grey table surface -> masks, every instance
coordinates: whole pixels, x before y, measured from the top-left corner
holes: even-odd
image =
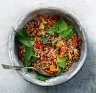
[[[54,6],[63,8],[67,11],[68,11],[78,18],[81,23],[85,29],[88,41],[88,55],[85,63],[83,67],[76,76],[69,81],[60,85],[55,86],[51,87],[41,87],[30,83],[24,80],[13,70],[4,70],[0,65],[0,93],[96,93],[96,59],[95,61],[96,53],[96,13],[95,11],[96,7],[96,0],[0,0],[0,64],[2,63],[11,64],[10,61],[8,54],[8,41],[9,35],[11,32],[11,26],[15,26],[14,25],[17,19],[21,17],[24,13],[34,8],[41,7],[50,6]]]

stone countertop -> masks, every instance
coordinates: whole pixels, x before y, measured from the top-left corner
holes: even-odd
[[[55,86],[51,87],[41,87],[30,83],[24,80],[13,70],[4,70],[0,65],[0,93],[96,93],[96,59],[95,61],[96,53],[96,29],[96,11],[95,13],[96,5],[96,0],[9,0],[11,1],[5,0],[0,0],[0,64],[2,63],[11,64],[9,59],[8,52],[8,41],[9,35],[11,32],[11,26],[15,26],[14,25],[17,19],[21,17],[23,14],[31,9],[39,7],[52,6],[60,7],[63,8],[71,13],[76,17],[77,17],[85,29],[88,41],[88,55],[86,61],[84,65],[77,75],[69,81],[60,85]]]

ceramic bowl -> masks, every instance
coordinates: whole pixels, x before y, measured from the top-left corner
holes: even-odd
[[[21,27],[22,29],[24,25],[31,20],[36,16],[39,14],[42,14],[55,15],[55,14],[60,16],[62,17],[71,24],[77,29],[78,33],[81,38],[83,42],[82,41],[81,52],[80,60],[72,65],[72,66],[68,72],[64,73],[61,75],[56,77],[52,77],[52,78],[46,81],[41,81],[36,78],[34,74],[35,73],[27,73],[26,75],[26,73],[23,69],[18,71],[17,72],[26,80],[38,85],[45,86],[51,86],[63,83],[69,80],[75,75],[76,75],[79,70],[80,70],[84,63],[87,55],[87,42],[85,32],[78,20],[69,13],[63,9],[58,8],[54,7],[46,7],[48,8],[33,9],[32,11],[28,12],[21,17],[16,23],[15,27],[14,27],[16,30],[17,32]],[[20,60],[18,60],[16,49],[16,45],[15,34],[12,30],[9,40],[9,55],[12,65],[16,65],[18,66],[22,65],[22,61],[21,63]]]

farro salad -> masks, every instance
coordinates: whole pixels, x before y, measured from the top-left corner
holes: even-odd
[[[47,76],[45,76],[39,73],[34,70],[30,69],[27,69],[28,72],[35,72],[38,79],[43,81],[48,79],[52,76],[57,76],[62,74],[63,73],[64,73],[70,69],[72,65],[80,59],[80,47],[82,43],[82,41],[80,37],[79,37],[77,32],[75,28],[70,24],[62,18],[57,15],[38,15],[32,20],[26,24],[25,25],[20,31],[16,32],[16,40],[18,41],[17,43],[18,59],[22,61],[24,66],[27,67],[33,67],[37,69],[42,69],[46,74],[47,72]]]

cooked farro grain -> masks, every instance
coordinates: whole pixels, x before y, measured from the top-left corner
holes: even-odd
[[[48,73],[55,73],[59,71],[59,69],[63,68],[65,70],[62,72],[65,72],[69,70],[74,63],[74,62],[79,60],[80,58],[80,47],[82,43],[82,41],[79,36],[76,35],[73,29],[74,27],[68,23],[63,20],[65,19],[58,17],[60,16],[54,15],[55,16],[51,15],[49,16],[47,15],[39,15],[25,25],[24,28],[26,29],[26,33],[28,36],[28,38],[33,38],[34,45],[33,43],[32,48],[32,50],[30,50],[28,54],[27,59],[30,58],[27,63],[30,62],[31,62],[30,66],[32,66],[37,69],[42,69]],[[24,53],[29,50],[25,50],[31,48],[25,45],[24,46],[24,42],[27,43],[25,41],[23,42],[20,41],[22,43],[18,44],[18,55],[19,59],[23,61],[26,60],[26,57]],[[34,54],[36,59],[33,63]],[[67,31],[71,31],[70,33]],[[32,55],[31,53],[32,52]]]

